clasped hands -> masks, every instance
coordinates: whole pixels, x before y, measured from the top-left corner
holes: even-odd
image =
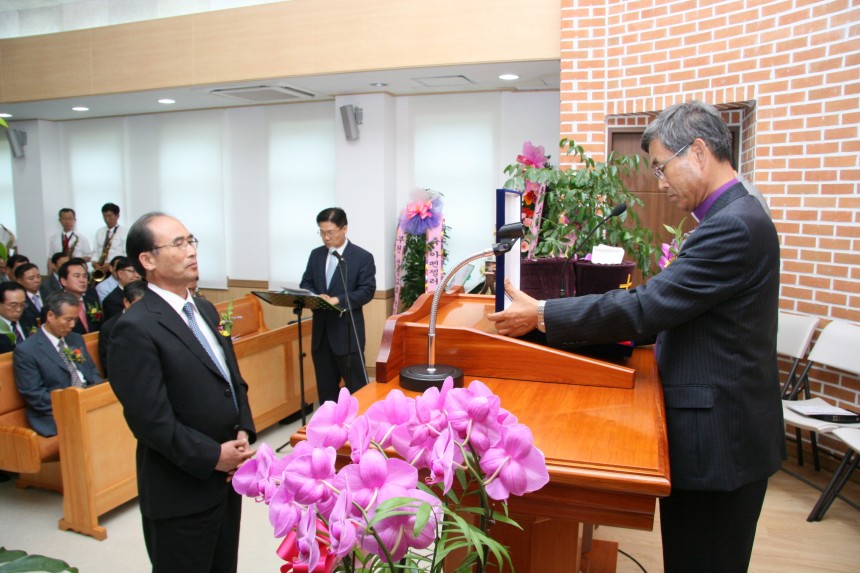
[[[537,328],[538,324],[538,316],[537,311],[538,301],[525,293],[513,287],[510,280],[505,278],[505,291],[511,299],[511,303],[507,309],[486,316],[494,324],[499,334],[512,337],[521,336]]]
[[[256,449],[251,449],[248,437],[247,432],[243,431],[239,431],[236,439],[225,442],[221,444],[221,453],[215,470],[227,473],[226,481],[230,482],[234,474],[239,467],[256,453]]]

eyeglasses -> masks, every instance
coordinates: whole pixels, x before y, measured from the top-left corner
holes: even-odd
[[[663,180],[665,176],[664,171],[665,167],[675,158],[687,148],[690,144],[686,144],[660,166],[653,169],[653,173],[655,177],[659,180]]]
[[[188,238],[183,237],[175,240],[171,243],[166,245],[156,246],[150,250],[153,251],[160,249],[169,247],[173,247],[183,252],[186,252],[189,246],[193,246],[196,250],[199,244],[199,239],[194,237]]]
[[[341,232],[343,228],[338,228],[338,229],[326,231],[321,230],[319,231],[319,235],[324,238],[331,238],[337,234],[337,233]]]
[[[26,303],[4,302],[3,305],[9,308],[14,309],[21,309],[25,308],[26,304]]]

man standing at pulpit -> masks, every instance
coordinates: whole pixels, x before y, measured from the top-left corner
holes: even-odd
[[[342,378],[350,392],[355,392],[368,382],[363,362],[365,343],[365,325],[362,307],[372,301],[376,288],[374,255],[347,240],[348,223],[346,213],[341,208],[327,208],[320,212],[316,219],[323,244],[311,252],[300,286],[318,295],[326,301],[343,309],[342,313],[330,310],[313,310],[312,335],[312,354],[320,403],[337,400],[340,382]]]
[[[746,572],[769,477],[779,469],[786,450],[776,355],[776,337],[779,290],[779,244],[775,227],[761,205],[737,179],[731,161],[732,140],[727,127],[714,107],[694,101],[665,109],[646,129],[640,145],[649,153],[654,174],[669,200],[701,221],[670,265],[643,285],[632,289],[558,300],[538,301],[508,285],[512,303],[507,310],[489,315],[501,335],[519,336],[538,327],[551,345],[572,348],[585,344],[608,343],[657,335],[655,350],[664,392],[672,487],[671,494],[659,502],[665,572]]]

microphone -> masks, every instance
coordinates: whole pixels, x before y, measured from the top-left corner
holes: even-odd
[[[584,238],[580,239],[576,244],[572,252],[565,261],[562,267],[559,294],[559,298],[566,298],[566,267],[575,255],[576,256],[580,249],[594,233],[606,223],[610,219],[618,216],[624,213],[627,209],[627,203],[622,203],[617,206],[586,234]]]

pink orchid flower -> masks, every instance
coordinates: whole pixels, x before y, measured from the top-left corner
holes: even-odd
[[[340,475],[352,493],[353,501],[367,511],[377,504],[380,491],[385,486],[395,485],[404,489],[416,488],[418,477],[417,469],[406,462],[395,458],[387,458],[377,450],[372,449],[365,452],[360,461],[356,464],[348,465],[341,470]]]
[[[337,558],[342,558],[352,551],[356,542],[356,526],[351,517],[353,507],[352,494],[348,483],[345,484],[334,506],[329,520],[330,540],[330,545],[329,552],[334,554]]]
[[[521,424],[511,426],[503,426],[501,434],[501,441],[485,453],[480,461],[480,468],[489,476],[486,486],[487,496],[497,500],[507,500],[510,494],[521,495],[539,489],[549,481],[548,473],[543,453],[533,445],[533,435],[528,427]]]
[[[401,560],[410,548],[422,549],[429,547],[435,538],[436,526],[441,520],[441,514],[440,501],[432,495],[417,489],[405,490],[397,486],[387,486],[381,491],[380,502],[397,497],[407,497],[419,502],[425,502],[431,506],[431,517],[426,526],[415,535],[417,509],[411,506],[399,508],[409,511],[402,515],[394,515],[383,519],[376,523],[374,527],[385,548],[387,548],[395,562]],[[361,540],[361,544],[364,549],[384,559],[384,552],[371,534],[365,533]]]
[[[235,473],[232,481],[235,491],[245,496],[255,498],[261,498],[267,501],[273,496],[278,486],[270,478],[270,469],[277,461],[274,451],[266,444],[260,444],[255,458],[244,463]]]
[[[337,402],[328,401],[323,404],[307,425],[307,440],[315,446],[322,447],[330,446],[337,449],[344,445],[348,438],[350,425],[357,415],[358,409],[358,400],[350,395],[349,391],[345,388],[341,388]]]
[[[535,147],[529,140],[523,144],[523,149],[522,154],[517,156],[517,161],[524,165],[538,167],[543,167],[546,162],[546,157],[543,146]]]
[[[335,475],[336,450],[332,447],[321,448],[317,447],[309,454],[298,456],[292,459],[287,465],[284,472],[284,479],[281,489],[286,488],[293,493],[293,498],[299,503],[303,504],[324,503],[332,497],[332,488],[331,481]]]

